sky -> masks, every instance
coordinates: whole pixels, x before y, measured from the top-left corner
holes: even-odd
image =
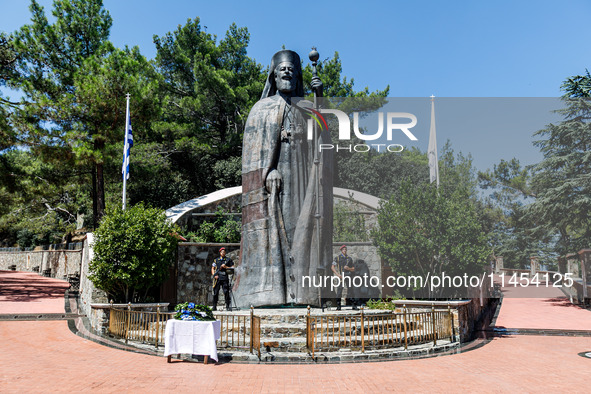
[[[540,98],[561,96],[560,85],[569,76],[583,74],[591,65],[591,30],[589,26],[591,2],[582,0],[550,1],[420,1],[306,1],[292,2],[111,0],[103,0],[113,19],[110,39],[117,47],[138,46],[146,57],[154,58],[153,35],[161,36],[186,23],[187,19],[199,17],[205,30],[221,39],[233,21],[240,27],[247,27],[250,33],[249,56],[266,67],[272,55],[283,47],[297,51],[305,61],[312,46],[317,46],[321,59],[330,58],[338,51],[342,63],[344,76],[354,79],[356,89],[382,90],[389,84],[391,97],[423,97],[427,114],[430,109],[429,95],[436,95],[437,139],[440,147],[448,138],[456,150],[472,154],[477,169],[489,168],[500,160],[517,156],[525,165],[537,162],[542,157],[532,143],[532,132],[557,118],[540,100],[520,101],[524,109],[533,109],[522,114],[528,127],[516,129],[502,123],[490,126],[492,119],[499,123],[503,118],[490,111],[490,101],[475,98]],[[28,1],[0,0],[0,31],[12,32],[30,21]],[[482,117],[469,113],[469,117],[489,126],[475,128],[473,123],[461,127],[463,117],[442,112],[445,107],[439,98],[472,98],[464,112],[476,105]],[[427,134],[421,133],[418,146],[423,150],[427,149]],[[52,1],[39,1],[49,12]],[[429,123],[419,117],[418,129]],[[520,107],[510,107],[518,117]]]

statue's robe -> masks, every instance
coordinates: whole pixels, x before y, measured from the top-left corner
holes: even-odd
[[[320,153],[318,169],[314,163],[314,142],[307,139],[306,120],[301,109],[289,104],[278,94],[261,100],[254,105],[249,115],[244,132],[242,171],[242,238],[240,263],[236,271],[234,293],[237,304],[242,307],[292,303],[318,305],[318,289],[302,283],[303,276],[318,276],[318,268],[329,267],[332,251],[332,154]],[[265,181],[269,173],[276,169],[282,177],[280,192],[267,191]],[[316,201],[316,187],[320,179],[319,196],[320,232],[317,238]],[[286,113],[290,113],[290,135],[282,134],[282,125],[286,127]],[[321,143],[330,143],[330,135],[325,129],[321,135]],[[311,106],[310,102],[299,101],[298,106]]]

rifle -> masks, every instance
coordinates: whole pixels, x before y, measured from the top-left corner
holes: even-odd
[[[353,268],[354,270],[355,266],[352,259],[351,258],[347,256],[345,264],[343,267],[343,276],[346,277],[352,277],[354,273],[354,271],[345,270],[345,267],[352,268]],[[353,265],[349,265],[350,262]]]
[[[212,277],[213,285],[212,287],[215,288],[216,285],[219,278],[219,274],[221,270],[221,263],[218,267],[216,263],[217,270],[214,273]],[[215,277],[218,276],[218,278]]]
[[[225,264],[225,262],[219,266],[213,275],[212,279],[213,281],[213,287],[215,287],[219,279],[219,275],[221,271],[222,273],[222,269],[221,265]],[[227,274],[229,270],[231,274],[233,271],[234,267],[226,267],[225,270]],[[218,278],[217,279],[214,277],[218,276]]]

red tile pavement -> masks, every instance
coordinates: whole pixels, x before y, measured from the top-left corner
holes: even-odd
[[[518,390],[530,392],[553,391],[588,392],[591,373],[591,359],[580,357],[577,353],[591,350],[591,337],[512,336],[496,338],[481,348],[465,353],[426,359],[354,364],[283,365],[222,364],[212,365],[184,362],[167,363],[165,358],[126,352],[106,347],[76,336],[68,329],[66,321],[52,321],[36,322],[17,321],[0,323],[0,392],[98,391],[103,392],[161,392],[165,391],[200,392],[204,391],[264,393],[269,392],[339,392],[425,391],[440,392],[506,392]],[[28,304],[22,301],[23,313]],[[0,280],[0,294],[3,294],[3,286]],[[502,318],[506,305],[505,301],[501,313]]]
[[[587,310],[571,304],[562,291],[551,283],[527,287],[511,286],[506,283],[503,289],[504,296],[501,311],[495,325],[499,327],[515,328],[546,329],[581,330],[591,330],[591,310]]]
[[[64,313],[64,297],[65,290],[70,286],[67,282],[57,279],[42,277],[35,273],[12,271],[0,271],[0,314],[17,313]]]
[[[559,297],[547,299],[533,298],[504,298],[500,314],[496,322],[497,327],[517,328],[540,329],[581,330],[586,330],[591,331],[591,310],[586,310],[572,304],[564,297]]]

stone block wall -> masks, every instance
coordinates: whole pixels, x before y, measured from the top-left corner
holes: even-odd
[[[347,246],[347,254],[355,261],[359,259],[364,260],[367,264],[370,271],[370,275],[376,276],[381,278],[381,274],[382,270],[381,265],[381,259],[378,253],[377,247],[370,242],[353,242],[349,243],[333,243],[333,258],[340,255],[340,248],[343,244]]]
[[[228,256],[237,263],[239,259],[240,244],[216,244],[180,243],[178,249],[177,290],[177,303],[188,302],[193,302],[211,305],[213,298],[211,276],[211,265],[214,259],[219,256],[219,247],[226,246]],[[381,278],[381,261],[377,253],[377,248],[368,242],[366,243],[348,243],[348,253],[354,260],[363,259],[368,265],[371,275]],[[339,248],[342,244],[333,244],[334,257],[341,253]],[[223,294],[219,299],[220,304],[223,305]]]
[[[226,246],[227,256],[237,264],[239,260],[240,244],[212,244],[190,243],[180,243],[178,249],[177,290],[177,303],[188,302],[194,302],[208,305],[212,304],[213,298],[211,276],[211,265],[214,259],[219,256],[219,247]],[[377,253],[377,248],[369,242],[363,243],[347,243],[349,255],[355,260],[362,259],[367,263],[370,270],[370,275],[381,278],[381,260]],[[340,254],[339,247],[343,244],[333,244],[333,256]],[[219,302],[223,306],[223,295],[220,295]]]
[[[364,261],[368,266],[370,273],[370,277],[374,276],[382,280],[382,262],[380,256],[379,256],[377,247],[370,242],[350,242],[348,243],[333,243],[333,258],[340,255],[340,247],[344,244],[347,246],[347,255],[352,258],[354,262],[359,259]],[[379,297],[382,297],[382,289],[378,287]]]
[[[83,250],[44,250],[42,251],[32,251],[4,252],[0,253],[0,269],[8,270],[10,266],[15,265],[17,271],[33,272],[33,268],[39,267],[39,273],[46,269],[51,269],[52,276],[59,279],[62,279],[71,274],[80,273]]]
[[[345,204],[359,212],[363,215],[366,230],[370,231],[376,227],[377,227],[377,212],[372,208],[370,208],[360,203],[356,202],[352,200],[339,197],[334,197],[333,205]]]
[[[67,275],[80,274],[79,300],[78,304],[81,313],[86,315],[91,321],[91,326],[101,331],[101,328],[104,324],[104,316],[101,315],[100,311],[96,311],[91,308],[91,304],[96,303],[108,303],[107,294],[103,290],[96,289],[92,282],[88,278],[88,270],[89,262],[92,258],[92,250],[91,246],[94,235],[88,233],[81,250],[54,250],[32,251],[10,252],[0,252],[0,269],[4,269],[8,270],[10,266],[16,265],[16,271],[34,272],[32,268],[39,267],[40,274],[46,269],[50,268],[52,271],[52,276],[58,279],[66,279]]]
[[[496,309],[498,303],[498,299],[493,297],[493,291],[489,283],[484,285],[482,294],[478,288],[473,288],[469,295],[470,303],[459,306],[457,314],[458,320],[458,334],[462,343],[470,341],[474,338],[477,332],[485,322],[491,321]]]
[[[91,246],[94,239],[93,234],[88,233],[84,243],[80,276],[79,307],[84,315],[85,314],[91,321],[91,327],[96,329],[101,326],[101,322],[97,322],[98,317],[97,313],[92,311],[91,304],[94,303],[107,303],[108,299],[107,294],[103,291],[96,288],[92,282],[88,279],[89,263],[94,255]]]
[[[109,321],[110,317],[110,311],[109,307],[101,307],[97,308],[96,306],[88,309],[89,311],[86,315],[90,324],[91,328],[97,333],[103,335],[108,334]]]
[[[193,302],[212,306],[213,294],[211,274],[211,267],[214,259],[219,257],[219,250],[222,246],[226,247],[227,256],[237,264],[239,259],[240,244],[217,244],[181,243],[178,247],[177,291],[177,303],[188,302]],[[223,305],[223,291],[219,298],[220,305]]]

